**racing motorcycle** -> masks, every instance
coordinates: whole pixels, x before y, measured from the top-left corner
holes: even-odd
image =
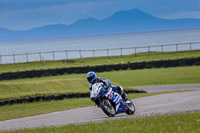
[[[129,98],[125,103],[121,97],[122,96],[112,90],[112,87],[110,87],[107,89],[106,90],[103,84],[104,83],[96,83],[92,85],[92,89],[90,93],[90,96],[91,100],[95,102],[97,106],[101,108],[106,115],[110,117],[114,117],[116,114],[123,113],[128,113],[126,114],[131,115],[135,113],[135,107],[131,100]]]

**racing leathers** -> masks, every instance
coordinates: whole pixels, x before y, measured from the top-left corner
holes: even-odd
[[[91,92],[92,88],[92,85],[95,83],[99,83],[99,82],[104,84],[104,88],[107,89],[110,87],[112,87],[113,91],[121,95],[124,101],[126,101],[128,99],[122,87],[120,86],[111,85],[110,82],[110,80],[102,78],[98,77],[100,78],[96,78],[96,80],[92,83],[89,85],[89,89]]]

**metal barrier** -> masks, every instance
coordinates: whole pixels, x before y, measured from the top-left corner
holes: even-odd
[[[136,57],[138,53],[146,52],[150,54],[152,53],[150,52],[162,52],[160,53],[169,52],[177,52],[187,50],[195,50],[200,49],[200,42],[192,42],[188,43],[171,44],[163,45],[150,46],[136,47],[119,48],[107,49],[87,50],[68,50],[54,51],[42,52],[30,53],[16,54],[0,55],[0,64],[12,63],[25,62],[41,61],[40,62],[47,60],[53,60],[51,61],[59,60],[63,60],[76,58],[80,58],[80,59],[88,57],[93,57],[108,56],[106,57],[115,56],[120,56],[134,54]]]

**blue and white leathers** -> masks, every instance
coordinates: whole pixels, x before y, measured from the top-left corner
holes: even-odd
[[[113,91],[111,87],[106,90],[103,85],[103,83],[96,83],[92,85],[92,90],[90,92],[90,97],[92,100],[93,101],[98,105],[104,100],[102,99],[108,99],[114,107],[115,109],[115,114],[122,113],[122,112],[126,112],[128,109],[125,105],[122,99],[121,95],[120,95],[117,93]]]
[[[124,103],[122,99],[121,95],[120,95],[112,90],[112,89],[110,86],[108,93],[106,95],[107,99],[108,98],[114,102],[116,107],[115,106],[116,112],[116,114],[123,112],[126,112],[127,110],[127,109],[124,105]]]

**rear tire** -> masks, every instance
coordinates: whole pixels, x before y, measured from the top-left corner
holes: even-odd
[[[129,109],[125,112],[129,115],[133,115],[134,114],[136,110],[134,105],[130,99],[126,100],[130,103],[126,103],[126,107]]]
[[[102,101],[101,100],[100,106],[103,111],[106,115],[110,117],[114,117],[116,112],[115,109],[109,100],[105,99]]]

